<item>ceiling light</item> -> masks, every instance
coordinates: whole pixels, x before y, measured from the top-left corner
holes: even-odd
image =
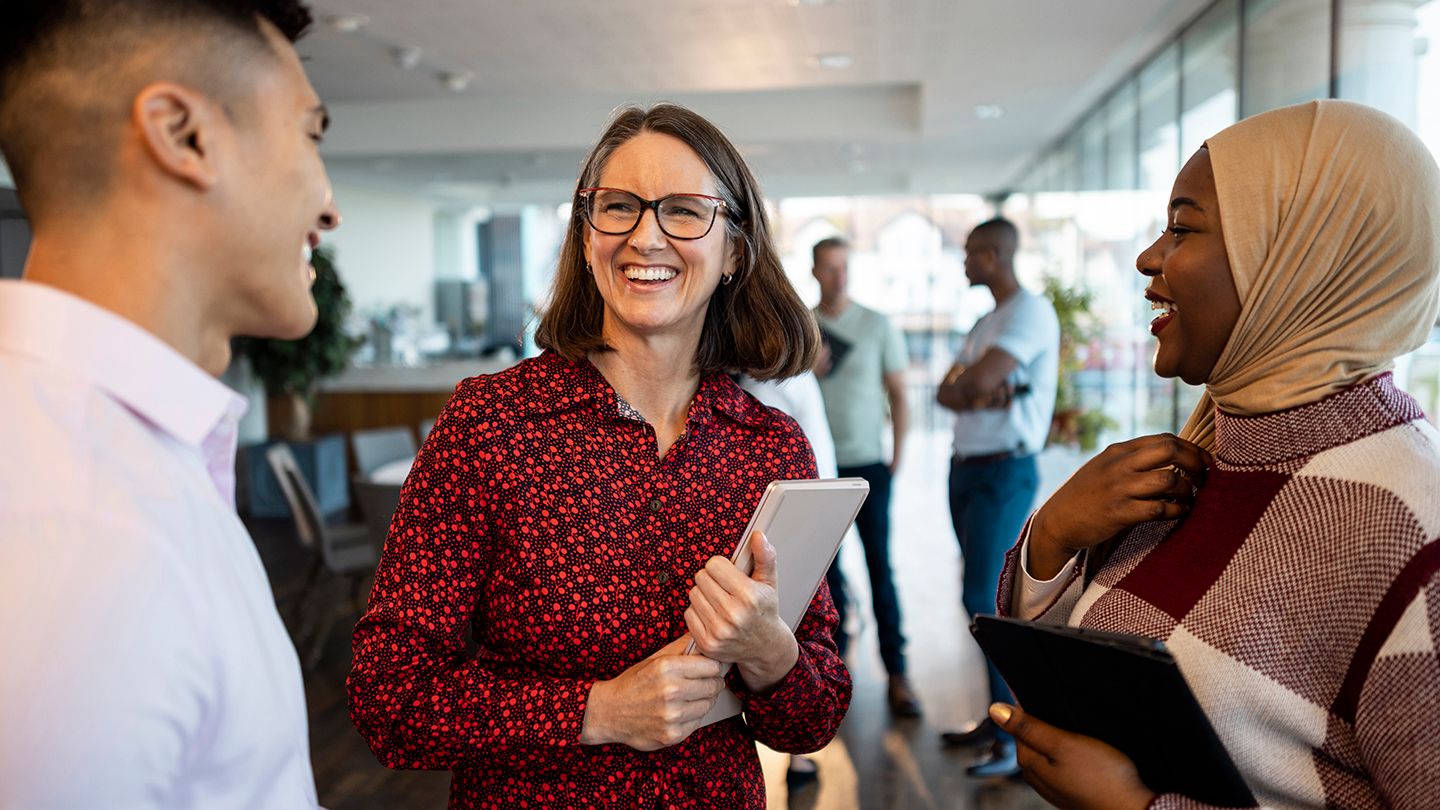
[[[836,53],[818,54],[812,58],[812,64],[819,67],[829,69],[843,69],[851,67],[854,61],[852,56],[846,53]]]
[[[473,72],[469,71],[457,71],[455,72],[446,72],[439,75],[441,82],[451,91],[457,93],[463,92],[467,89],[475,77]]]
[[[351,34],[355,33],[368,24],[370,20],[368,16],[361,14],[333,14],[325,17],[323,21],[330,29],[339,33]]]
[[[975,106],[974,110],[977,117],[983,120],[993,120],[1001,118],[1005,112],[1004,108],[996,104],[980,104]]]
[[[406,70],[414,70],[420,63],[423,56],[423,52],[419,47],[396,47],[391,50],[392,57],[396,65]]]

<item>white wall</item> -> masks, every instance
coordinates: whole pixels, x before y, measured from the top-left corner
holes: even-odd
[[[335,247],[337,268],[352,297],[357,312],[368,315],[379,309],[402,303],[413,304],[421,309],[420,323],[428,325],[434,318],[435,240],[436,203],[418,197],[336,184],[335,197],[342,215],[342,226],[335,231],[325,234],[324,241]]]

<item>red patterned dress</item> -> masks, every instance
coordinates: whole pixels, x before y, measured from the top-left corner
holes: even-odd
[[[796,633],[801,653],[793,670],[766,695],[750,693],[732,669],[728,683],[745,705],[745,714],[698,730],[678,745],[652,752],[578,742],[590,685],[619,674],[686,631],[683,616],[694,575],[712,555],[729,555],[765,487],[773,480],[814,478],[815,464],[807,441],[791,418],[758,403],[723,375],[705,375],[688,413],[685,432],[661,460],[652,428],[634,414],[588,360],[573,363],[550,351],[501,373],[462,381],[436,424],[403,489],[366,611],[354,633],[354,659],[348,683],[351,718],[381,762],[392,768],[453,769],[451,808],[764,808],[764,786],[754,742],[794,753],[816,751],[833,737],[848,707],[852,683],[831,641],[837,615],[823,584]]]
[[[1215,467],[1184,522],[1145,523],[1129,532],[1097,571],[1076,572],[1040,620],[1164,639],[1211,722],[1262,806],[1269,808],[1401,808],[1417,810],[1440,807],[1440,433],[1387,373],[1309,405],[1256,417],[1216,416]],[[999,609],[1009,608],[1018,572],[1018,549],[1011,552],[1001,581]],[[1152,810],[1193,810],[1204,806],[1181,796],[1165,794],[1152,803]]]

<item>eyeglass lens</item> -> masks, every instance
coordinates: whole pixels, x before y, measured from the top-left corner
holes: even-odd
[[[670,236],[682,239],[695,239],[705,236],[713,225],[718,208],[717,201],[702,196],[681,194],[666,196],[658,201],[657,216],[661,229]],[[638,196],[625,191],[610,189],[598,189],[587,196],[587,213],[591,226],[602,233],[613,234],[627,233],[635,228],[648,205]]]

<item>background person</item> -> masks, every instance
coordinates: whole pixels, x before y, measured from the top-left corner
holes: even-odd
[[[953,454],[949,482],[949,508],[963,563],[962,601],[970,616],[991,612],[1006,553],[1020,532],[1033,505],[1039,477],[1036,459],[1048,437],[1058,381],[1059,323],[1050,301],[1021,287],[1014,273],[1014,258],[1018,248],[1018,230],[1010,221],[999,218],[980,223],[967,237],[964,268],[969,283],[987,287],[995,299],[995,310],[980,318],[968,334],[958,358],[937,390],[937,402],[954,412]],[[969,731],[941,734],[946,746],[990,745],[988,755],[966,769],[976,778],[1018,774],[1013,740],[987,717]],[[998,671],[986,661],[990,702],[1009,702],[1010,694]]]
[[[903,337],[883,314],[854,302],[848,297],[848,247],[842,239],[828,238],[813,245],[813,273],[821,288],[821,299],[814,311],[825,339],[825,348],[815,370],[820,381],[827,415],[835,444],[839,476],[865,478],[871,490],[854,524],[861,539],[869,579],[881,657],[888,675],[887,702],[892,713],[904,717],[918,717],[922,710],[907,677],[901,610],[890,561],[890,509],[892,482],[900,464],[908,420],[903,374],[908,361]],[[845,630],[846,591],[838,563],[831,567],[826,577],[840,612],[838,643],[843,656],[849,642]],[[888,416],[892,429],[892,453],[888,464],[884,458],[882,430]]]

